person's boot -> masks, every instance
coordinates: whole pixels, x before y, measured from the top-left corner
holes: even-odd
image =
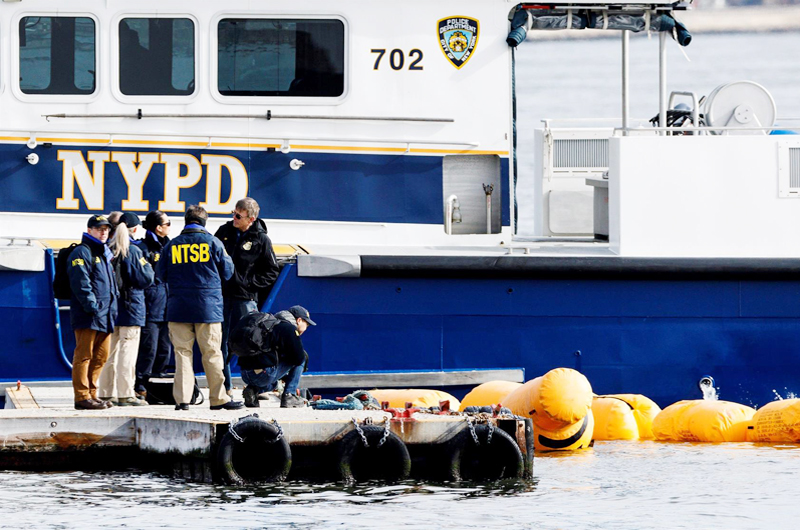
[[[101,410],[106,408],[100,401],[96,401],[92,399],[87,399],[74,402],[74,406],[76,410]]]
[[[243,397],[245,406],[249,408],[257,408],[261,406],[258,400],[258,394],[253,386],[246,386],[243,391]]]
[[[283,393],[281,397],[281,401],[280,408],[301,408],[306,406],[307,404],[306,400],[295,394],[289,393]]]

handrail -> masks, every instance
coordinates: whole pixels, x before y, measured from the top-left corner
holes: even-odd
[[[64,364],[71,372],[73,367],[66,354],[64,347],[62,335],[58,301],[55,297],[53,285],[55,277],[55,262],[52,249],[45,249],[45,258],[46,268],[49,272],[50,293],[53,299],[54,317],[56,340],[60,357]]]
[[[110,118],[137,119],[154,118],[205,119],[264,119],[268,121],[278,119],[313,120],[336,120],[359,121],[398,121],[444,123],[452,123],[456,120],[449,118],[395,117],[391,116],[349,116],[327,115],[277,115],[268,110],[266,114],[183,114],[160,113],[144,114],[140,109],[137,113],[129,114],[104,114],[100,113],[86,114],[74,114],[62,113],[41,115],[46,119],[55,118],[60,119],[83,118],[95,118],[99,119]]]
[[[272,306],[280,290],[289,274],[296,264],[293,263],[286,263],[283,267],[278,277],[273,285],[267,298],[261,308],[261,312],[271,312]]]

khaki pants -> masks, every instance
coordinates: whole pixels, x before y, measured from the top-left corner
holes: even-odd
[[[173,395],[177,404],[188,404],[191,400],[194,387],[193,346],[196,338],[202,356],[202,362],[206,375],[210,391],[209,396],[211,406],[221,405],[230,401],[224,387],[223,364],[221,349],[222,328],[221,323],[185,323],[169,322],[169,335],[175,351],[176,369],[175,380],[173,388]]]
[[[141,329],[139,326],[116,326],[111,336],[110,354],[101,372],[98,384],[98,396],[106,398],[129,398],[134,397],[135,368],[138,355]]]
[[[76,347],[74,353],[72,375],[75,402],[97,398],[97,383],[100,372],[107,359],[109,354],[110,334],[90,329],[75,329]]]

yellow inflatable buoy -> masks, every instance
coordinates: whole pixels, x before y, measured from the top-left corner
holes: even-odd
[[[466,407],[473,406],[481,407],[499,404],[503,404],[503,400],[513,391],[522,386],[521,383],[506,381],[498,381],[487,382],[477,386],[465,396],[461,403],[460,411],[463,411]]]
[[[652,424],[653,420],[661,410],[656,403],[643,395],[631,394],[618,394],[612,395],[594,396],[592,407],[595,422],[594,435],[594,440],[630,440],[653,439]]]
[[[427,408],[434,407],[438,407],[440,401],[450,401],[450,410],[459,410],[460,404],[459,400],[453,396],[443,391],[427,389],[373,389],[368,392],[380,403],[389,401],[389,406],[393,408],[403,408],[407,402],[411,402],[413,407],[422,407]]]
[[[591,444],[594,427],[594,420],[591,410],[593,394],[590,383],[585,376],[574,370],[566,368],[557,368],[540,377],[527,382],[509,394],[502,403],[515,414],[531,418],[534,424],[534,449],[540,451],[573,450],[588,448]]]
[[[653,421],[653,431],[655,439],[663,441],[724,442],[741,442],[746,441],[748,427],[756,411],[752,408],[745,405],[725,401],[709,400],[684,400],[669,406],[660,412]]]
[[[752,425],[748,427],[747,436],[747,441],[754,442],[779,442],[800,443],[800,398],[775,401],[764,406],[755,413],[752,419]]]

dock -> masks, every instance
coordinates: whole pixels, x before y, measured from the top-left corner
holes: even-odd
[[[210,411],[205,388],[205,403],[177,412],[172,405],[127,406],[95,411],[74,410],[71,386],[6,387],[6,409],[0,412],[0,469],[56,469],[100,466],[105,469],[153,468],[190,481],[242,484],[288,479],[338,479],[351,482],[374,478],[371,468],[384,469],[389,480],[416,477],[447,479],[531,477],[533,465],[533,435],[531,421],[495,410],[468,415],[449,410],[445,401],[439,411],[411,407],[377,410],[317,410],[310,408],[280,409],[278,395],[265,394],[259,408]],[[276,461],[280,471],[263,469],[264,461]],[[486,476],[469,466],[485,467]]]

